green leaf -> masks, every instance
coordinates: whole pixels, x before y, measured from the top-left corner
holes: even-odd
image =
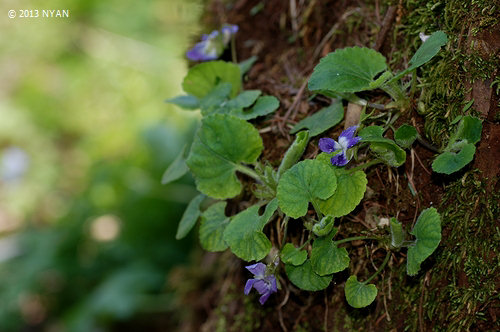
[[[302,120],[293,127],[290,133],[293,134],[302,129],[306,128],[310,130],[310,136],[313,137],[320,134],[333,127],[342,121],[344,116],[344,109],[341,100],[340,100],[327,107],[322,109],[314,114],[309,116]]]
[[[187,173],[189,169],[186,164],[185,156],[187,151],[187,146],[186,144],[174,161],[172,162],[164,173],[162,177],[161,184],[165,185],[180,178]]]
[[[215,87],[203,97],[200,101],[200,106],[202,115],[205,116],[209,115],[213,113],[216,113],[221,106],[228,98],[231,92],[232,87],[230,83],[222,82]]]
[[[386,141],[388,142],[372,142],[370,145],[370,149],[381,159],[390,166],[394,167],[398,167],[405,163],[406,159],[406,152],[398,146],[391,140]]]
[[[362,137],[362,142],[384,142],[388,140],[389,139],[383,138],[384,128],[380,126],[368,126],[359,131],[358,136]]]
[[[356,276],[352,275],[347,279],[345,286],[345,293],[346,299],[349,305],[355,308],[360,308],[365,307],[371,304],[375,299],[377,295],[377,289],[375,285],[371,284],[366,284],[358,281]]]
[[[440,48],[446,44],[448,40],[446,34],[442,31],[436,31],[423,43],[417,51],[412,58],[409,63],[409,67],[401,72],[391,79],[391,83],[399,79],[408,73],[429,61],[431,59],[439,52]]]
[[[409,232],[416,237],[415,244],[408,248],[407,261],[407,274],[411,276],[417,274],[421,263],[435,251],[439,244],[441,239],[441,231],[440,216],[435,208],[428,208],[421,213],[416,223],[412,232]]]
[[[235,97],[241,88],[241,77],[240,68],[236,65],[232,63],[221,61],[209,61],[193,66],[188,72],[182,84],[182,86],[185,92],[198,98],[202,98],[208,94],[214,88],[220,83],[225,82],[232,84],[231,96]]]
[[[277,201],[273,200],[268,204],[264,213],[261,217],[258,213],[259,206],[255,205],[245,210],[234,216],[224,232],[223,239],[227,243],[234,254],[245,261],[260,260],[264,258],[269,252],[272,246],[270,241],[262,231],[265,225],[269,220],[277,208]]]
[[[337,169],[334,170],[337,175],[337,188],[334,194],[326,200],[320,200],[318,203],[320,210],[326,215],[330,215],[334,217],[338,217],[343,216],[353,211],[360,202],[363,197],[366,190],[366,186],[367,182],[366,175],[363,171],[357,171],[353,173],[350,173],[342,169]]]
[[[391,218],[390,221],[391,241],[391,246],[395,248],[400,248],[403,244],[404,239],[404,235],[402,227],[402,224],[395,218]]]
[[[285,265],[285,270],[287,275],[289,279],[293,284],[301,289],[308,291],[318,291],[327,288],[333,278],[332,275],[320,276],[313,271],[310,260],[306,260],[305,263],[299,266],[295,266],[288,264]]]
[[[252,125],[245,121],[229,115],[215,114],[202,119],[202,124],[197,132],[188,158],[186,162],[189,168],[195,177],[197,188],[200,192],[217,199],[231,198],[239,194],[241,190],[241,184],[235,173],[240,163],[255,163],[263,148],[262,140],[257,130]]]
[[[309,90],[331,90],[337,92],[356,92],[371,89],[370,85],[377,74],[387,69],[386,60],[384,56],[374,50],[367,48],[354,47],[341,49],[329,54],[320,60],[320,63],[316,66],[308,84]]]
[[[305,261],[307,258],[307,251],[303,250],[300,250],[290,243],[286,243],[281,252],[280,256],[282,261],[286,264],[290,264],[295,266],[302,265]]]
[[[313,270],[319,275],[322,276],[342,271],[348,267],[350,260],[346,248],[338,248],[332,240],[332,236],[320,237],[316,238],[312,246],[311,257],[310,258]]]
[[[475,148],[474,144],[470,143],[462,147],[462,148],[458,153],[452,152],[445,152],[441,154],[433,161],[432,166],[433,171],[440,173],[447,174],[451,174],[461,169],[473,160],[476,148]]]
[[[456,140],[465,140],[469,143],[475,144],[480,141],[481,137],[482,127],[482,123],[480,119],[476,117],[470,116],[463,117],[458,126],[456,133]]]
[[[335,191],[337,185],[337,181],[335,173],[331,167],[317,160],[305,160],[298,163],[284,173],[279,182],[277,190],[277,196],[279,205],[283,212],[293,218],[303,217],[308,212],[308,204],[319,199],[325,199],[331,196]]]
[[[314,224],[312,230],[315,235],[320,236],[325,236],[329,234],[334,230],[333,233],[334,235],[337,231],[337,229],[334,229],[334,219],[332,216],[328,215],[324,217],[323,217],[320,222]]]
[[[235,98],[227,102],[226,107],[233,109],[247,108],[254,104],[257,99],[261,94],[261,90],[246,90],[241,93]]]
[[[286,171],[295,164],[299,161],[305,150],[309,141],[309,131],[302,131],[297,134],[295,140],[286,152],[279,167],[278,172],[278,179]]]
[[[195,110],[199,108],[200,107],[198,98],[194,96],[190,95],[182,95],[180,96],[176,96],[176,97],[165,100],[166,103],[169,103],[174,104],[184,109],[191,110]]]
[[[176,239],[179,240],[185,237],[194,226],[200,215],[200,206],[206,196],[202,194],[199,194],[192,199],[188,205],[179,223],[176,235]]]
[[[278,99],[272,96],[263,96],[258,98],[256,102],[252,108],[245,110],[240,109],[236,109],[231,111],[231,115],[247,120],[253,119],[262,116],[269,114],[273,112],[279,108],[279,103]]]
[[[251,68],[258,58],[257,56],[253,56],[239,63],[238,65],[240,69],[241,73],[242,76],[246,74]]]
[[[229,218],[225,216],[225,208],[227,204],[226,202],[219,202],[209,207],[202,215],[199,232],[199,236],[201,245],[205,250],[214,252],[223,251],[229,246],[223,241],[223,234],[225,229],[229,223]]]
[[[418,134],[416,129],[412,126],[407,124],[403,124],[405,125],[400,126],[395,132],[394,136],[396,143],[400,146],[404,148],[410,148],[410,147],[416,139]]]

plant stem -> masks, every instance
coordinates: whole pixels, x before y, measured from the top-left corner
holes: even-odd
[[[237,64],[237,56],[236,52],[235,39],[234,34],[231,38],[231,54],[233,63]]]
[[[280,248],[281,250],[284,246],[287,235],[288,225],[289,218],[290,217],[286,216],[284,218],[283,224],[284,222],[284,232],[283,234],[281,248]]]
[[[240,164],[236,164],[236,170],[249,176],[260,182],[264,182],[265,183],[258,173],[256,172],[252,169],[244,165]]]
[[[398,81],[390,81],[380,87],[382,90],[389,94],[392,98],[397,104],[399,106],[404,110],[408,108],[409,106],[409,99],[405,93],[400,86]]]
[[[384,260],[382,264],[374,274],[365,281],[362,283],[366,284],[370,282],[372,280],[384,269],[388,262],[392,252],[388,251]]]
[[[353,241],[362,240],[369,240],[374,239],[372,240],[377,240],[377,238],[376,237],[364,236],[356,236],[358,237],[353,237],[342,239],[343,240],[334,241],[336,245],[338,245],[349,242]]]
[[[375,165],[379,163],[382,163],[382,160],[378,159],[375,159],[371,161],[358,166],[348,170],[349,173],[353,173],[359,170],[362,170],[371,166]]]
[[[311,201],[317,215],[318,215],[318,219],[321,220],[323,217],[323,215],[320,210],[318,206],[317,205],[316,200],[312,199],[314,200]]]
[[[301,250],[311,241],[312,237],[310,237],[296,250]]]

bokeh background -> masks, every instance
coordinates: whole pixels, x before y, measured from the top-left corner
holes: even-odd
[[[0,331],[107,331],[147,313],[164,313],[166,318],[173,310],[173,297],[167,284],[169,271],[174,265],[187,263],[192,242],[191,237],[179,242],[174,239],[177,224],[186,205],[197,192],[188,176],[164,187],[160,182],[162,174],[181,150],[196,126],[196,114],[183,112],[162,101],[181,93],[181,82],[187,70],[185,51],[202,29],[198,23],[203,8],[200,0],[43,0],[2,0],[0,6]],[[35,10],[52,9],[69,10],[69,18],[19,18],[20,9]],[[10,19],[7,14],[10,9],[16,10],[18,17]],[[175,324],[174,314],[171,321],[164,324]]]

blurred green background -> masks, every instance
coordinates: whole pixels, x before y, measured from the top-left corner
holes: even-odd
[[[161,175],[180,151],[196,125],[196,115],[181,112],[162,100],[181,93],[181,82],[188,68],[184,55],[193,35],[200,34],[199,17],[203,8],[200,0],[66,0],[3,0],[0,4],[0,158],[0,331],[109,331],[143,313],[172,311],[172,301],[166,285],[170,267],[187,261],[192,240],[178,241],[174,239],[176,227],[185,206],[196,193],[190,178],[185,177],[167,186],[160,186]],[[20,18],[21,9],[34,10],[53,9],[69,9],[69,18]],[[10,19],[7,14],[12,8],[18,17]]]

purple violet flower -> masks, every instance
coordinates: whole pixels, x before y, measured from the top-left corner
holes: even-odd
[[[271,274],[266,275],[267,269],[266,265],[262,263],[257,263],[246,267],[249,271],[253,273],[255,278],[247,280],[244,290],[244,294],[248,295],[253,287],[254,287],[261,296],[259,299],[260,304],[263,305],[267,300],[271,294],[277,292],[277,285],[275,275]]]
[[[232,37],[239,29],[237,25],[233,25],[227,24],[222,27],[220,31],[216,30],[212,31],[209,35],[203,34],[201,42],[196,43],[194,47],[187,52],[186,55],[190,60],[195,61],[204,61],[215,60],[221,55],[225,48],[231,40]]]
[[[319,141],[319,147],[322,152],[329,153],[335,152],[340,150],[341,152],[332,157],[331,160],[332,165],[341,166],[345,166],[349,162],[350,158],[348,160],[347,154],[347,150],[358,143],[362,138],[358,136],[354,137],[355,132],[359,126],[352,126],[342,132],[339,137],[337,142],[330,138],[321,138]]]

